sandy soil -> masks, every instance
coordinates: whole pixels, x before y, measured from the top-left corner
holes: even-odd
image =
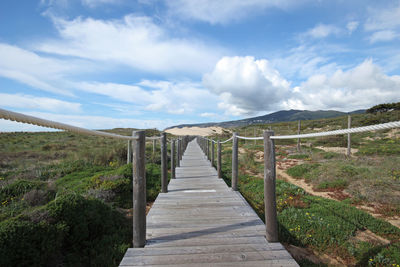
[[[327,147],[317,146],[316,148],[323,150],[327,152],[332,152],[346,154],[347,150],[347,148],[345,147]],[[351,148],[351,153],[353,154],[359,151],[357,150],[359,149],[354,148]]]
[[[182,128],[173,128],[166,130],[166,132],[175,135],[179,136],[186,135],[192,135],[207,136],[215,134],[223,134],[225,129],[221,127],[184,127]]]

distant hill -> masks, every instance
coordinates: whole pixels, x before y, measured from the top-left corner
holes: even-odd
[[[358,110],[350,112],[343,112],[331,110],[320,110],[316,111],[300,110],[283,110],[279,111],[265,115],[244,119],[232,121],[221,122],[217,123],[216,122],[193,124],[184,124],[170,127],[167,129],[178,127],[176,128],[191,127],[195,126],[200,127],[204,127],[217,126],[226,128],[246,126],[248,125],[272,123],[288,121],[305,120],[309,120],[325,118],[330,118],[342,116],[350,114],[360,114],[365,113],[365,110]]]

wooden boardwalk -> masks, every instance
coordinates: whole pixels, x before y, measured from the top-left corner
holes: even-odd
[[[145,248],[129,248],[119,266],[260,266],[299,266],[280,243],[268,243],[265,238],[265,225],[239,193],[231,190],[222,179],[218,179],[216,170],[211,165],[196,142],[192,140],[189,144],[181,162],[181,167],[176,168],[176,179],[171,180],[168,187],[169,193],[160,193],[147,216],[147,242]]]

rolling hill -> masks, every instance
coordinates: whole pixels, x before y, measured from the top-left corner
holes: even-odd
[[[308,120],[326,118],[330,118],[342,116],[349,114],[356,114],[365,113],[365,110],[358,110],[351,112],[343,112],[332,110],[320,110],[316,111],[300,110],[290,110],[284,110],[260,116],[238,120],[233,121],[219,122],[202,123],[196,124],[185,124],[173,126],[166,129],[175,128],[191,127],[195,126],[200,127],[204,127],[217,126],[225,128],[238,127],[250,125],[255,124],[262,124],[280,122],[289,121],[304,120]]]

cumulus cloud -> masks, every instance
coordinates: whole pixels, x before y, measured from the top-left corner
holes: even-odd
[[[219,95],[223,101],[219,103],[219,107],[234,115],[246,115],[265,110],[270,110],[285,97],[285,95],[289,90],[290,86],[289,82],[282,78],[277,70],[273,69],[268,61],[264,59],[259,60],[255,60],[254,57],[246,56],[248,57],[223,57],[216,65],[213,71],[203,76],[203,82],[204,86],[210,89],[214,93]]]
[[[287,9],[301,4],[308,1],[304,0],[267,0],[269,1],[261,0],[221,0],[217,1],[213,0],[166,0],[165,2],[169,9],[169,12],[181,18],[198,20],[214,24],[220,23],[224,24],[235,20],[239,20],[251,15],[252,17],[256,13],[271,8]]]
[[[337,27],[333,25],[321,24],[319,24],[314,27],[315,28],[309,29],[305,34],[304,32],[304,36],[307,36],[318,39],[327,37],[330,35],[337,35],[341,33],[341,30]]]
[[[79,17],[72,20],[62,19],[52,15],[52,19],[61,38],[41,42],[35,46],[38,51],[60,55],[71,56],[104,62],[108,64],[123,64],[141,70],[158,73],[171,73],[175,72],[186,73],[200,73],[212,67],[218,59],[222,49],[218,47],[207,45],[198,40],[187,38],[174,38],[168,30],[155,23],[151,17],[128,15],[122,19],[110,20],[103,20],[91,18],[83,18]]]
[[[300,85],[296,93],[294,93],[292,98],[284,101],[284,105],[291,108],[298,107],[309,109],[326,109],[351,110],[369,107],[378,103],[392,102],[399,101],[400,76],[396,75],[390,76],[386,75],[379,66],[375,65],[372,60],[368,59],[357,66],[346,71],[338,70],[330,76],[326,75],[313,75],[306,81]]]
[[[37,97],[29,95],[21,94],[12,94],[0,93],[0,106],[15,108],[26,109],[44,110],[45,111],[73,113],[81,112],[81,104],[72,102],[64,101],[52,98],[44,97]]]

